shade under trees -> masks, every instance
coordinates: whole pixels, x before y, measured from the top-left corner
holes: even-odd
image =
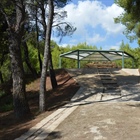
[[[9,46],[9,50],[11,61],[11,67],[13,83],[13,100],[14,110],[17,118],[26,118],[24,117],[30,114],[30,111],[26,97],[25,87],[25,83],[23,66],[21,54],[21,43],[24,30],[24,24],[26,16],[25,9],[25,1],[18,0],[16,1],[4,1],[0,2],[0,11],[2,15],[3,15],[8,26],[8,34]]]

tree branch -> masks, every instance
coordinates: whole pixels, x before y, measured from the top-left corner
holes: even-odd
[[[8,17],[5,12],[1,3],[0,4],[0,12],[2,13],[5,18],[9,28],[10,26],[11,28],[11,25]]]

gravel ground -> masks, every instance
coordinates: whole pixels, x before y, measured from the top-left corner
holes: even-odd
[[[83,89],[83,93],[84,97],[81,97],[79,107],[60,124],[47,138],[47,140],[54,140],[52,139],[59,140],[140,140],[140,132],[139,134],[140,126],[140,90],[139,75],[130,75],[123,71],[118,69],[111,69],[112,74],[117,80],[119,91],[117,94],[111,94],[116,91],[105,93],[103,93],[103,87],[100,79],[97,73],[96,69],[80,69],[78,70],[68,70],[71,74],[80,84]]]

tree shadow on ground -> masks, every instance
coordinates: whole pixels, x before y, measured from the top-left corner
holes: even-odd
[[[5,140],[10,138],[11,140],[14,139],[24,133],[28,130],[38,122],[52,113],[57,109],[64,105],[65,104],[70,101],[70,99],[74,96],[76,92],[79,88],[79,86],[73,78],[64,70],[60,70],[58,71],[57,72],[56,77],[58,81],[58,87],[55,89],[54,90],[50,89],[46,92],[47,98],[46,97],[47,104],[46,108],[47,108],[46,112],[40,114],[38,110],[39,98],[39,83],[40,79],[36,80],[35,79],[36,83],[32,82],[31,83],[27,90],[27,98],[29,102],[30,109],[33,116],[32,117],[20,122],[16,121],[13,111],[8,111],[4,112],[0,111],[0,139]],[[48,77],[46,85],[48,90],[48,87],[51,87],[51,83]],[[11,97],[12,100],[12,95],[10,95]],[[0,104],[2,103],[1,101]]]
[[[54,140],[60,138],[62,138],[61,133],[60,131],[55,131],[51,132],[45,140]]]

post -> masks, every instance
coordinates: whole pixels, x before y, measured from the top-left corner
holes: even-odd
[[[78,70],[80,68],[79,57],[79,49],[77,52],[77,64]]]
[[[132,68],[134,68],[134,59],[132,59]]]
[[[59,68],[61,68],[61,57],[59,55]]]
[[[122,52],[122,68],[124,68],[124,52]]]

